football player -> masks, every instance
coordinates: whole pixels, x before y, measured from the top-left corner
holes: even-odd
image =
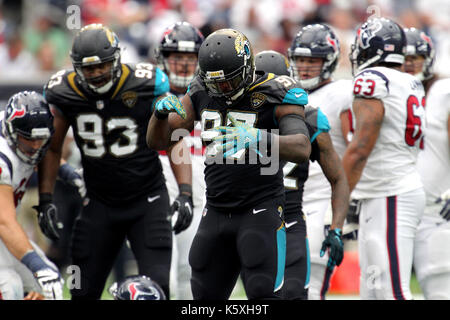
[[[414,269],[425,299],[438,300],[450,300],[450,251],[447,245],[450,240],[450,202],[443,195],[450,187],[450,105],[449,101],[450,93],[450,79],[444,79],[438,80],[438,76],[433,72],[434,48],[431,38],[422,31],[415,28],[404,29],[407,40],[407,48],[404,67],[405,71],[417,77],[423,84],[426,94],[426,132],[423,149],[419,152],[417,167],[423,181],[426,197],[426,205],[423,217],[418,227],[414,250]]]
[[[74,70],[63,70],[56,73],[45,86],[45,95],[54,112],[55,133],[48,152],[39,167],[39,207],[43,213],[51,203],[56,171],[54,165],[60,161],[62,147],[68,128],[72,126],[76,143],[81,153],[83,173],[87,191],[82,212],[75,222],[73,229],[71,257],[72,263],[80,267],[81,280],[79,286],[71,286],[72,299],[99,299],[114,261],[125,239],[128,239],[137,262],[139,274],[149,276],[160,284],[169,298],[169,273],[171,261],[172,231],[168,220],[169,200],[161,165],[156,151],[149,149],[145,142],[145,132],[155,101],[170,90],[168,78],[160,69],[149,63],[127,64],[121,63],[119,41],[114,32],[100,24],[92,24],[81,29],[74,39],[71,54]],[[190,197],[190,164],[187,170],[181,170],[177,175],[186,188],[181,192]],[[184,229],[191,221],[179,214]]]
[[[35,92],[23,91],[12,96],[9,100],[5,110],[0,113],[0,124],[1,128],[0,143],[0,299],[9,300],[19,300],[24,299],[24,293],[29,292],[25,299],[39,299],[41,293],[47,299],[62,299],[62,279],[57,267],[46,258],[44,253],[35,243],[30,240],[16,219],[16,208],[19,204],[26,190],[27,183],[38,163],[42,158],[48,148],[53,130],[52,116],[47,103],[41,94]],[[38,220],[40,225],[47,220],[53,221],[52,217],[45,215],[39,215]],[[54,215],[55,211],[49,211],[48,215]]]
[[[355,118],[356,125],[353,137],[344,154],[343,161],[353,199],[361,200],[358,240],[361,273],[360,282],[360,295],[362,299],[385,299],[394,300],[412,299],[410,285],[415,235],[425,206],[425,195],[420,176],[416,168],[417,156],[423,135],[424,109],[424,90],[422,84],[415,77],[400,71],[405,59],[406,37],[402,27],[392,20],[384,18],[374,18],[367,21],[358,29],[350,56],[354,76],[353,85],[354,98],[352,108]]]
[[[305,180],[308,179],[309,162],[298,164],[288,162],[283,167],[286,198],[285,216],[287,244],[287,250],[284,291],[285,291],[284,299],[307,299],[310,286],[311,271],[309,241],[306,219],[302,207]],[[339,156],[334,149],[329,133],[330,128],[327,117],[322,112],[320,108],[313,107],[308,104],[305,108],[305,119],[308,127],[312,149],[310,159],[312,161],[318,161],[326,177],[333,187],[333,197],[338,205],[330,230],[318,249],[324,251],[330,246],[330,254],[325,266],[332,270],[342,262],[343,256],[343,244],[341,235],[349,196],[348,186]],[[256,70],[261,70],[282,75],[290,75],[290,67],[288,59],[280,53],[271,50],[258,53],[255,57]]]
[[[319,134],[317,138],[319,145],[324,145],[324,152],[331,152],[332,156],[321,154],[319,161],[311,162],[303,193],[303,206],[306,216],[311,258],[311,272],[308,296],[310,300],[325,299],[332,273],[334,269],[334,264],[329,262],[330,258],[327,252],[323,253],[321,249],[329,229],[342,236],[343,230],[341,223],[347,214],[349,193],[348,186],[342,167],[341,160],[347,145],[346,136],[348,125],[348,116],[352,100],[351,80],[333,80],[332,75],[339,61],[340,49],[339,41],[334,32],[330,27],[324,24],[312,24],[304,27],[299,31],[293,40],[288,52],[289,59],[293,77],[307,90],[309,98],[309,105],[319,107],[329,121],[327,133]],[[330,210],[332,214],[331,228],[324,220]],[[328,141],[332,141],[332,146],[328,146]]]
[[[188,260],[189,251],[196,231],[200,222],[205,193],[204,170],[204,147],[200,138],[201,124],[197,123],[190,135],[182,139],[181,146],[187,146],[181,151],[189,154],[192,168],[192,192],[193,198],[189,198],[190,203],[188,208],[181,201],[179,205],[175,200],[179,201],[179,187],[176,182],[166,151],[160,151],[160,159],[162,164],[171,203],[175,201],[175,206],[172,206],[172,211],[179,210],[191,210],[192,224],[182,233],[175,232],[175,245],[173,245],[171,287],[173,284],[175,299],[192,300],[192,294],[190,286],[191,269]],[[158,66],[168,75],[170,84],[170,92],[179,97],[185,94],[189,85],[198,69],[198,52],[204,38],[200,31],[189,22],[178,22],[166,29],[160,42],[157,54]],[[178,154],[177,147],[171,147],[168,151],[169,155]]]
[[[194,299],[228,299],[240,274],[248,299],[281,298],[285,261],[285,229],[283,220],[284,196],[282,169],[279,165],[279,159],[300,163],[308,160],[310,153],[309,133],[304,120],[304,106],[307,102],[307,94],[291,77],[255,73],[254,57],[250,43],[245,35],[235,29],[221,29],[206,37],[199,51],[199,73],[192,82],[186,95],[179,100],[174,95],[158,102],[148,127],[147,140],[150,147],[164,150],[171,141],[172,133],[181,128],[187,133],[193,129],[195,119],[202,122],[202,138],[208,145],[205,152],[206,203],[200,224],[189,254],[189,261],[192,268],[191,284]],[[279,129],[280,135],[266,130]]]

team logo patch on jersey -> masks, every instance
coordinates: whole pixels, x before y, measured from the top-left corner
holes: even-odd
[[[102,110],[104,108],[104,104],[103,100],[98,100],[97,102],[96,100],[96,105],[97,109]]]
[[[137,93],[132,91],[126,91],[128,92],[124,92],[121,96],[123,102],[127,107],[132,108],[136,104],[137,100]]]
[[[284,207],[280,206],[279,205],[278,210],[280,217],[282,216],[283,212],[283,208]]]
[[[267,97],[267,96],[262,93],[258,92],[253,92],[255,93],[252,93],[250,101],[252,108],[256,109],[257,108],[258,108],[266,101]]]

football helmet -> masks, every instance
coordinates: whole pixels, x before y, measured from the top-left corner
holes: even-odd
[[[349,57],[352,65],[352,71],[353,75],[368,67],[376,65],[383,62],[399,65],[404,64],[406,49],[406,37],[402,27],[392,20],[385,18],[374,18],[367,21],[358,29],[354,42],[351,47],[351,52]]]
[[[423,31],[415,28],[405,28],[404,30],[406,37],[407,42],[406,51],[406,56],[413,55],[419,55],[423,56],[425,60],[423,64],[422,71],[415,75],[420,81],[426,80],[432,77],[433,75],[432,67],[434,62],[435,56],[435,52],[434,48],[433,43],[430,37],[426,35]]]
[[[109,292],[115,300],[166,300],[166,297],[163,291],[159,285],[148,277],[141,275],[131,275],[133,276],[128,276],[121,281],[115,282],[109,287]]]
[[[177,87],[183,88],[187,88],[189,84],[195,76],[194,72],[192,75],[182,76],[170,71],[168,58],[169,54],[174,52],[185,53],[194,53],[198,54],[201,45],[204,40],[204,37],[198,29],[188,22],[178,22],[166,29],[160,42],[159,46],[156,50],[156,58],[158,62],[158,67],[164,71],[169,77],[170,83]],[[184,63],[195,63],[196,67],[195,72],[198,70],[198,58],[193,61],[189,61]]]
[[[10,147],[23,162],[32,165],[38,164],[45,154],[49,146],[51,137],[54,131],[53,124],[53,116],[50,111],[48,104],[42,95],[33,91],[23,91],[13,95],[9,100],[7,104],[2,122],[2,132]],[[20,141],[19,136],[28,140],[43,140],[38,148]]]
[[[285,75],[290,76],[290,68],[288,59],[282,54],[278,52],[271,50],[262,51],[255,55],[255,66],[257,71],[263,71],[267,73],[273,73],[277,75]]]
[[[79,33],[75,36],[70,54],[73,66],[81,81],[82,86],[95,94],[103,94],[109,91],[115,82],[119,79],[121,74],[120,51],[119,42],[118,38],[114,32],[101,24],[91,24],[82,28]],[[112,67],[107,71],[100,75],[87,78],[82,70],[85,67],[96,65],[101,65],[112,61]]]
[[[316,88],[323,81],[330,78],[336,67],[340,56],[340,44],[338,39],[332,29],[328,26],[324,24],[311,24],[303,27],[296,35],[293,40],[290,48],[288,48],[288,56],[290,61],[292,76],[298,81],[302,87],[308,90]],[[308,79],[301,79],[299,75],[299,71],[295,63],[295,57],[305,57],[323,58],[323,62],[320,74],[316,77]]]
[[[202,44],[199,51],[199,75],[205,86],[210,96],[224,100],[228,104],[236,103],[248,88],[255,78],[255,67],[253,51],[250,43],[247,37],[239,31],[232,29],[221,29],[209,35]]]

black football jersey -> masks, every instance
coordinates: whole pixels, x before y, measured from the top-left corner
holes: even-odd
[[[188,93],[191,99],[196,115],[196,119],[202,122],[202,137],[207,145],[212,142],[205,140],[207,131],[218,126],[232,125],[227,117],[228,113],[237,120],[254,127],[267,130],[278,129],[278,123],[275,117],[275,109],[277,105],[286,104],[306,105],[307,101],[307,93],[297,85],[293,79],[287,76],[279,76],[270,73],[266,74],[258,74],[258,78],[240,100],[232,106],[228,106],[224,101],[209,96],[200,78],[196,77],[191,83]],[[207,148],[205,154],[206,158],[205,177],[207,192],[206,192],[208,204],[214,207],[221,208],[251,207],[269,198],[284,196],[283,177],[282,168],[278,158],[270,163],[265,162],[255,155],[255,151],[251,149],[242,151],[245,155],[245,163],[231,159],[223,159],[221,153],[216,159],[208,153],[211,148]],[[270,167],[274,170],[263,171]],[[258,160],[252,162],[248,159]]]
[[[286,195],[285,213],[297,213],[302,212],[302,201],[304,186],[309,174],[309,161],[299,164],[289,162],[285,163],[283,168],[284,178],[284,184]],[[311,144],[311,150],[310,161],[318,161],[320,156],[320,150],[316,138],[321,132],[328,132],[330,128],[327,117],[319,108],[315,108],[308,105],[305,108],[305,119],[309,132]]]
[[[92,95],[81,85],[75,72],[71,70],[62,70],[55,74],[46,85],[44,89],[45,97],[49,103],[59,109],[69,122],[73,129],[75,141],[81,153],[84,177],[89,196],[97,198],[108,205],[115,206],[125,205],[134,199],[147,194],[153,190],[161,187],[165,184],[160,162],[156,151],[149,149],[146,143],[146,134],[148,122],[151,116],[155,98],[170,90],[168,78],[160,69],[149,63],[140,63],[136,65],[128,64],[122,64],[122,74],[112,89],[106,95]]]

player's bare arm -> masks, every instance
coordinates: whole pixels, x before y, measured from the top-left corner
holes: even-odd
[[[332,210],[333,214],[331,228],[332,230],[337,228],[342,229],[346,217],[349,200],[349,188],[346,176],[340,159],[333,146],[330,136],[327,132],[322,132],[316,137],[320,152],[319,163],[325,176],[330,183],[332,190]]]
[[[39,186],[39,193],[53,193],[55,182],[60,165],[63,146],[66,135],[70,125],[69,123],[57,108],[51,107],[54,118],[54,131],[49,148],[45,156],[38,166]]]
[[[169,146],[174,144],[179,140],[172,141],[172,134],[175,129],[185,129],[189,132],[193,130],[195,117],[191,101],[189,96],[185,94],[180,101],[182,108],[185,110],[186,116],[185,120],[175,112],[170,112],[167,118],[163,119],[160,119],[153,113],[148,125],[146,140],[149,147],[156,150],[167,150]]]
[[[308,161],[311,151],[311,146],[308,135],[307,137],[302,131],[308,132],[304,121],[304,107],[296,105],[281,105],[276,108],[275,115],[280,125],[280,134],[287,130],[296,133],[291,133],[287,132],[287,135],[281,135],[275,137],[279,144],[279,151],[280,159],[292,162],[299,163],[306,161]],[[303,120],[298,121],[298,126],[295,128],[283,128],[283,121],[279,121],[284,117],[290,115],[299,115]]]
[[[356,128],[351,142],[347,148],[343,158],[343,165],[347,178],[349,184],[350,192],[352,191],[359,180],[368,158],[378,138],[384,116],[384,107],[381,100],[376,99],[354,98],[353,107],[356,119]]]
[[[33,249],[24,231],[16,219],[16,212],[15,208],[13,190],[10,185],[0,185],[0,237],[10,252],[20,261],[26,252]]]
[[[178,185],[185,184],[192,185],[192,164],[189,150],[183,140],[181,140],[168,148],[167,152],[171,168],[173,172]]]

